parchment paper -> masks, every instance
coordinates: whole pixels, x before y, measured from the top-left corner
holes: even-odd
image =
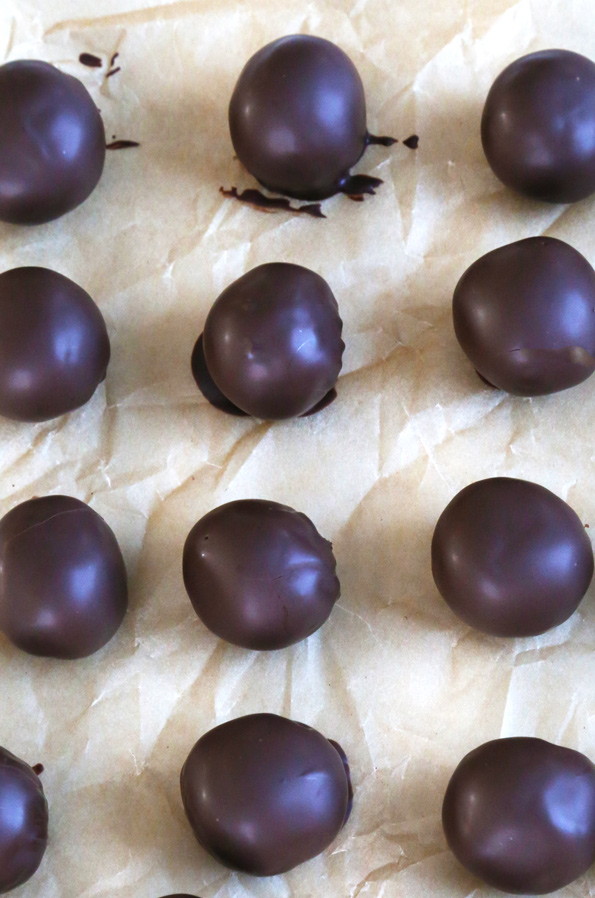
[[[51,843],[39,873],[18,892],[19,898],[155,898],[176,891],[214,898],[459,898],[494,895],[461,869],[447,851],[439,821],[443,790],[463,754],[491,737],[533,734],[579,749],[595,760],[594,590],[567,624],[537,639],[503,641],[479,635],[457,621],[434,589],[429,566],[430,537],[437,517],[457,490],[482,477],[505,474],[539,481],[565,499],[595,528],[595,381],[546,399],[518,400],[482,386],[452,335],[450,304],[457,278],[480,254],[515,239],[545,233],[567,240],[595,262],[595,199],[568,207],[535,204],[506,191],[488,169],[479,142],[479,119],[487,88],[505,65],[526,52],[558,45],[595,57],[594,0],[181,0],[148,5],[147,0],[0,0],[0,59],[43,58],[82,79],[103,112],[108,138],[139,140],[140,148],[109,153],[101,185],[83,206],[55,223],[32,229],[0,225],[0,268],[42,264],[68,275],[90,292],[107,318],[113,355],[106,383],[84,409],[54,423],[30,426],[0,420],[0,514],[33,495],[68,493],[89,502],[114,527],[130,571],[131,610],[117,638],[90,660],[70,664],[31,658],[0,639],[0,743],[32,763],[42,762],[51,812]],[[370,130],[403,138],[419,133],[419,150],[370,148],[359,169],[386,180],[377,197],[358,206],[342,196],[325,203],[327,221],[261,213],[220,196],[219,187],[255,185],[234,159],[227,127],[227,103],[242,64],[268,40],[293,32],[315,33],[337,42],[354,60],[366,85]],[[346,830],[324,855],[283,877],[261,880],[226,872],[197,845],[184,818],[178,787],[179,770],[195,740],[209,728],[237,715],[267,710],[309,723],[342,744],[352,764],[355,808]],[[280,259],[307,265],[328,279],[341,307],[347,350],[336,403],[310,420],[271,424],[224,416],[206,404],[191,378],[189,357],[210,305],[225,286],[256,264]],[[343,594],[328,623],[308,641],[280,653],[253,653],[225,645],[197,620],[183,589],[180,557],[185,536],[198,517],[221,503],[243,497],[271,498],[305,511],[335,546]],[[595,896],[595,871],[560,895]],[[87,69],[77,61],[83,51],[101,56],[103,68]],[[107,64],[116,51],[121,71],[106,80]]]

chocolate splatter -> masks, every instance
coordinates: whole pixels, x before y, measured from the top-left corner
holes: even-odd
[[[387,136],[379,136],[368,133],[367,136],[367,145],[381,145],[387,147],[393,146],[397,142],[397,139]]]
[[[118,57],[120,55],[119,52],[115,52],[112,56],[110,60],[110,68],[113,67],[115,61]]]
[[[100,58],[88,52],[84,52],[79,55],[79,62],[87,67],[98,68],[102,67],[103,64]]]
[[[418,148],[419,144],[419,135],[413,134],[408,138],[403,141],[403,144],[410,149],[414,150]]]
[[[117,67],[111,70],[106,74],[106,78],[108,78],[116,74],[121,71],[121,67]]]
[[[363,195],[375,195],[376,190],[383,182],[381,179],[366,175],[350,175],[341,183],[341,192],[348,195],[352,199],[359,197],[363,199]]]
[[[32,767],[32,769],[37,776],[39,776],[43,773],[45,768],[43,764],[39,763]]]
[[[289,199],[282,197],[267,197],[260,191],[256,189],[247,189],[239,193],[236,187],[232,187],[230,190],[220,187],[220,192],[223,196],[236,199],[244,203],[251,205],[261,211],[270,212],[281,211],[285,211],[297,214],[306,214],[312,217],[319,218],[327,218],[322,211],[320,203],[313,203],[296,207],[292,206]]]
[[[131,140],[116,140],[106,145],[106,150],[117,150],[129,148],[139,147],[141,143]]]

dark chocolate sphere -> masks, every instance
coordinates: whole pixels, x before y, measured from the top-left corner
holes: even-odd
[[[340,594],[340,584],[335,574],[336,564],[331,544],[320,535],[309,518],[287,506],[265,500],[242,500],[228,503],[208,513],[190,531],[184,547],[183,568],[185,586],[196,613],[212,632],[231,643],[250,649],[264,650],[281,649],[308,637],[327,620]]]
[[[198,841],[212,856],[227,867],[257,876],[270,876],[285,872],[323,852],[341,831],[349,815],[352,795],[347,762],[341,749],[310,727],[273,714],[255,714],[236,719],[212,729],[197,742],[182,769],[181,788],[185,811]]]
[[[507,67],[495,81],[488,95],[483,114],[481,128],[483,147],[490,166],[504,184],[529,197],[555,203],[570,203],[586,198],[595,191],[595,64],[584,56],[565,50],[545,50],[522,57]]]
[[[337,303],[326,281],[317,274],[301,266],[284,263],[272,263],[259,266],[241,277],[224,290],[212,307],[207,317],[202,338],[206,365],[210,375],[223,396],[245,413],[264,419],[284,419],[302,415],[317,406],[334,387],[341,369],[344,344],[341,339],[342,325]]]
[[[547,237],[537,237],[523,240],[501,247],[485,255],[468,268],[457,285],[452,303],[455,332],[460,345],[481,376],[494,386],[520,396],[538,396],[556,392],[579,384],[591,375],[595,368],[595,272],[587,260],[571,246],[559,240]]]
[[[53,220],[80,205],[95,188],[102,174],[106,149],[105,132],[100,114],[86,88],[75,78],[42,61],[22,60],[0,65],[0,220],[18,224],[38,224]]]
[[[33,422],[49,420],[78,408],[89,400],[105,376],[110,357],[110,344],[105,322],[99,309],[89,295],[75,283],[57,272],[37,267],[22,267],[0,274],[0,415],[20,421]]]
[[[595,191],[595,64],[585,57],[567,50],[543,50],[516,60],[497,77],[488,94],[481,123],[481,138],[487,159],[495,173],[506,186],[534,199],[555,203],[572,203],[584,199]]]
[[[0,629],[15,646],[31,654],[66,659],[74,659],[88,656],[102,648],[118,630],[127,609],[127,581],[125,565],[115,536],[104,520],[86,504],[72,497],[55,495],[29,500],[15,507],[0,520]]]
[[[265,46],[250,59],[241,73],[230,102],[229,120],[232,143],[239,159],[248,171],[270,190],[301,199],[320,200],[340,192],[357,193],[367,179],[363,176],[350,177],[350,170],[364,153],[369,141],[366,122],[366,105],[363,85],[357,70],[347,55],[333,43],[315,36],[293,35],[281,38]],[[370,179],[371,186],[378,186],[378,179]]]
[[[595,766],[582,753],[535,738],[507,738],[488,742],[466,755],[454,772],[447,789],[443,806],[443,826],[449,846],[462,865],[489,885],[507,892],[519,894],[544,894],[560,889],[585,873],[595,860]]]
[[[576,609],[587,591],[593,575],[594,563],[591,543],[578,516],[563,500],[542,486],[528,481],[499,477],[476,482],[458,493],[439,518],[432,541],[432,571],[438,589],[449,606],[465,622],[486,633],[505,637],[537,635],[564,622]]]
[[[33,876],[39,867],[47,847],[48,835],[48,808],[40,778],[31,767],[0,746],[0,895],[8,892],[23,884]]]

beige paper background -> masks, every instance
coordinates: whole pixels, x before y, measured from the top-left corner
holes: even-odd
[[[595,262],[594,199],[569,208],[540,205],[506,193],[485,164],[477,132],[482,103],[491,81],[508,62],[531,50],[560,45],[595,57],[594,0],[186,0],[149,6],[146,0],[0,0],[0,59],[44,58],[82,79],[102,110],[108,135],[141,141],[141,149],[109,153],[102,184],[85,205],[57,222],[33,230],[0,225],[0,270],[19,265],[47,265],[75,279],[95,297],[109,324],[113,353],[107,381],[85,408],[55,423],[30,426],[0,420],[0,514],[33,495],[66,492],[88,501],[113,526],[127,558],[132,608],[120,633],[99,655],[77,664],[33,659],[0,640],[0,743],[32,763],[42,762],[51,811],[51,844],[39,874],[18,892],[19,898],[150,898],[182,890],[207,898],[462,898],[495,894],[466,874],[446,851],[439,820],[443,790],[458,759],[482,741],[502,735],[535,734],[581,750],[595,759],[594,589],[569,623],[538,639],[502,641],[475,634],[456,620],[435,592],[429,568],[429,545],[435,520],[449,499],[468,482],[498,473],[526,477],[554,489],[595,527],[595,381],[554,397],[520,401],[483,387],[458,349],[451,328],[450,301],[457,278],[478,255],[514,239],[545,233],[567,240]],[[360,168],[387,181],[377,197],[359,206],[339,197],[326,203],[327,221],[260,213],[218,195],[219,185],[252,186],[233,158],[226,122],[227,103],[241,66],[266,41],[300,30],[331,38],[350,54],[365,81],[371,131],[421,138],[419,150],[371,148]],[[342,743],[351,761],[356,794],[353,817],[330,851],[284,877],[259,880],[225,871],[197,846],[182,814],[178,772],[193,742],[210,727],[234,716],[265,709],[312,724]],[[347,348],[337,403],[314,419],[274,424],[225,417],[205,403],[190,377],[189,356],[210,304],[229,282],[257,264],[278,259],[307,265],[327,278],[341,306]],[[273,654],[247,652],[219,642],[196,619],[183,589],[180,551],[191,524],[217,504],[243,497],[268,497],[300,508],[334,541],[343,595],[324,629],[301,645]],[[76,61],[83,50],[108,58],[117,50],[123,71],[111,78]],[[565,897],[595,895],[594,873],[561,892]]]

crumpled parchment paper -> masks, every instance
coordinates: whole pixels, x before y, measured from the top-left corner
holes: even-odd
[[[0,59],[43,58],[82,79],[102,111],[108,138],[140,141],[140,148],[109,153],[101,185],[80,209],[42,228],[0,227],[0,266],[45,265],[72,277],[94,296],[108,322],[113,354],[107,380],[85,408],[59,421],[31,426],[0,421],[0,514],[33,495],[65,492],[89,502],[114,527],[130,571],[131,610],[121,631],[101,653],[83,662],[65,663],[28,657],[0,638],[0,743],[32,763],[42,762],[51,812],[51,843],[38,875],[18,891],[19,898],[153,898],[177,891],[215,898],[459,898],[494,895],[460,868],[447,851],[440,825],[441,802],[448,777],[464,753],[497,736],[533,734],[579,749],[595,759],[594,590],[567,624],[540,638],[504,641],[474,633],[453,616],[434,589],[429,566],[430,538],[437,517],[457,490],[482,477],[505,474],[539,481],[570,502],[586,523],[595,526],[595,379],[566,393],[535,400],[513,399],[482,385],[458,348],[452,331],[450,301],[458,277],[480,254],[515,239],[543,233],[565,239],[595,262],[594,198],[571,207],[541,205],[506,192],[486,165],[479,140],[480,109],[491,82],[506,64],[526,52],[558,45],[595,57],[593,0],[173,0],[1,0]],[[342,744],[351,761],[355,792],[354,814],[342,835],[324,855],[283,877],[260,880],[228,872],[198,847],[184,818],[178,787],[179,770],[195,740],[209,728],[234,716],[266,710],[307,722]],[[370,148],[358,169],[386,180],[377,197],[358,205],[341,196],[325,203],[326,221],[259,212],[219,195],[219,186],[255,186],[234,158],[227,127],[227,103],[242,65],[265,42],[293,32],[315,33],[335,41],[353,58],[366,86],[370,130],[404,139],[419,133],[419,150]],[[206,404],[191,378],[189,357],[210,305],[229,282],[260,263],[279,260],[305,264],[326,277],[340,303],[347,347],[338,400],[322,414],[305,420],[273,424],[224,416]],[[182,544],[193,522],[216,505],[242,497],[271,498],[305,511],[334,544],[343,594],[328,623],[308,641],[282,652],[257,654],[224,644],[200,625],[184,592],[181,571]],[[595,871],[560,895],[595,896]],[[100,56],[102,68],[86,68],[77,61],[83,51]],[[116,51],[121,71],[106,79],[109,61]]]

